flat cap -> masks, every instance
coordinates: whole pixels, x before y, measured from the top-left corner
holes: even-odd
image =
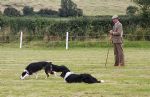
[[[114,19],[118,18],[118,15],[114,15],[113,17],[112,15],[112,19]]]

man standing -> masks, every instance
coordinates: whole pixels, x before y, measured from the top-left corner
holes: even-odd
[[[109,33],[111,37],[112,38],[110,38],[113,44],[114,48],[115,62],[114,66],[124,66],[125,65],[124,62],[124,57],[122,45],[123,41],[123,30],[122,25],[119,21],[119,19],[117,15],[114,15],[112,18],[112,20],[114,24],[113,29],[109,31]]]

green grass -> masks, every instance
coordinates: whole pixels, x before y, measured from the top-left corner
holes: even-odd
[[[131,2],[131,0],[71,0],[76,3],[78,7],[79,8],[83,9],[84,15],[92,16],[99,15],[113,15],[115,14],[122,15],[126,14],[126,8],[130,5],[136,5],[132,3],[134,2]],[[50,8],[56,10],[58,10],[60,7],[60,1],[62,0],[0,0],[0,5],[1,9],[0,10],[2,10],[3,11],[6,6],[6,5],[10,5],[20,10],[26,5],[34,7],[35,12],[36,11],[42,8]]]
[[[124,48],[125,53],[126,65],[125,67],[113,67],[113,51],[111,48],[108,61],[107,68],[104,67],[107,50],[106,48],[77,48],[66,50],[59,48],[58,50],[57,48],[48,50],[48,49],[42,50],[44,49],[21,49],[5,47],[0,47],[0,97],[150,97],[149,90],[150,92],[150,58],[149,60],[150,54],[150,49],[138,48]],[[102,79],[107,82],[100,84],[87,84],[83,83],[69,84],[65,83],[63,79],[59,77],[55,77],[52,75],[46,80],[45,77],[44,71],[39,71],[39,77],[36,81],[35,76],[30,77],[25,80],[20,80],[19,78],[21,73],[24,69],[30,62],[40,61],[43,60],[47,60],[51,61],[55,64],[60,65],[65,65],[70,68],[73,72],[80,73],[90,73],[98,79]]]

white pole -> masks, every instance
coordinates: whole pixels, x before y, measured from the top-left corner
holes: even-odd
[[[20,48],[22,48],[22,42],[23,32],[21,30],[20,37]]]
[[[66,50],[68,50],[68,42],[69,34],[70,33],[66,32]]]

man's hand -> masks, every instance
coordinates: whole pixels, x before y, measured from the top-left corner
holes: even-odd
[[[110,30],[109,33],[111,35],[113,35],[113,30]]]

